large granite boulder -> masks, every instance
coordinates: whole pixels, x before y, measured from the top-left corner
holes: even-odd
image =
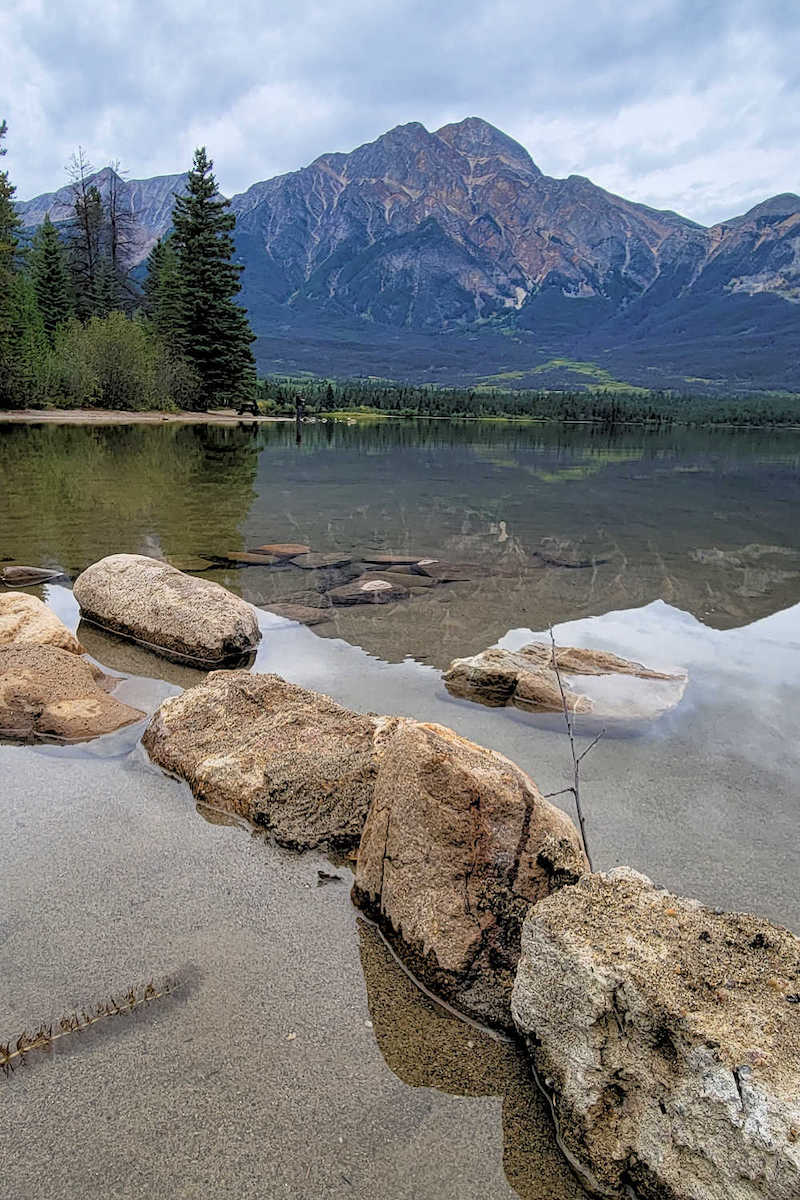
[[[0,736],[26,741],[38,738],[68,741],[83,741],[108,733],[142,719],[145,714],[115,699],[107,690],[116,682],[73,652],[51,645],[22,644],[0,648]]]
[[[644,1200],[795,1200],[800,1194],[800,941],[787,931],[751,915],[721,912],[656,888],[647,878],[624,867],[602,874],[585,875],[576,883],[542,900],[526,917],[512,1007],[516,1027],[526,1040],[539,1075],[552,1094],[561,1136],[567,1149],[591,1170],[601,1187],[622,1195],[628,1187]]]
[[[84,649],[72,633],[45,603],[30,593],[13,592],[0,592],[0,647],[14,645],[53,645],[75,654],[84,654]]]
[[[86,569],[75,582],[74,593],[85,619],[121,635],[143,643],[164,656],[195,665],[212,666],[239,661],[254,650],[260,638],[257,618],[251,606],[216,583],[187,575],[162,561],[139,555],[117,554],[105,558]]]
[[[300,849],[323,845],[342,849],[356,847],[372,796],[375,774],[374,719],[349,711],[325,696],[285,682],[281,677],[238,671],[214,671],[201,684],[163,702],[145,731],[143,743],[154,762],[188,781],[198,799],[214,807],[239,814],[269,829],[279,844]]]
[[[598,719],[611,722],[654,719],[676,706],[683,697],[687,683],[686,672],[667,673],[656,671],[608,652],[574,647],[556,647],[554,668],[552,644],[531,643],[516,651],[494,647],[468,658],[454,660],[443,676],[446,687],[455,696],[492,706],[512,705],[528,712],[561,712],[563,707],[559,676],[567,705],[572,712],[591,714]]]
[[[567,816],[543,799],[532,780],[504,756],[474,744],[442,726],[401,719],[376,730],[377,770],[374,797],[358,852],[353,899],[379,924],[405,963],[430,988],[469,1015],[493,1025],[511,1026],[510,997],[519,954],[521,927],[529,906],[587,869],[576,829]]]

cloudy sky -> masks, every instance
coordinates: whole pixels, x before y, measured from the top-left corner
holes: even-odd
[[[66,160],[80,143],[96,167],[118,158],[132,178],[186,170],[196,144],[205,143],[214,157],[221,189],[230,195],[261,179],[302,166],[324,151],[351,149],[397,124],[420,119],[430,130],[468,115],[484,117],[523,143],[547,175],[583,174],[614,192],[709,223],[736,214],[771,194],[800,190],[800,0],[473,0],[131,0],[0,0],[0,114],[9,120],[7,167],[22,199],[62,185]]]

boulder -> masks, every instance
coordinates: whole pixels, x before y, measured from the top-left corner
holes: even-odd
[[[556,647],[557,673],[553,666],[553,650],[550,644],[533,642],[516,651],[494,647],[468,658],[454,660],[443,676],[446,687],[455,696],[492,706],[512,705],[528,712],[561,712],[563,704],[558,675],[564,690],[564,700],[572,712],[592,714],[599,720],[618,721],[654,719],[676,706],[683,697],[688,679],[686,672],[667,673],[656,671],[604,651],[570,647]]]
[[[339,606],[348,606],[360,604],[386,603],[408,598],[410,593],[407,586],[382,576],[365,575],[355,581],[330,590],[327,594],[333,604]]]
[[[269,830],[279,844],[299,849],[322,845],[344,850],[357,845],[372,795],[375,774],[374,719],[349,711],[327,697],[285,682],[278,676],[216,670],[199,685],[163,702],[145,731],[142,742],[152,759],[165,769],[187,780],[196,798],[213,807],[241,815]]]
[[[519,952],[522,923],[529,906],[587,869],[576,829],[568,817],[543,799],[532,780],[505,757],[464,739],[445,727],[402,719],[377,728],[377,774],[374,797],[359,848],[353,893],[354,900],[379,924],[404,962],[427,986],[473,1018],[502,1027],[511,1026],[510,999]]]
[[[47,605],[34,595],[17,592],[0,593],[0,647],[12,645],[53,645],[75,654],[84,654],[84,649],[73,634]]]
[[[113,698],[106,691],[116,683],[76,654],[57,646],[28,644],[0,647],[0,735],[18,740],[49,739],[68,741],[83,741],[111,732],[142,719],[145,714]]]
[[[552,1095],[562,1139],[568,1151],[589,1168],[601,1187],[621,1196],[631,1187],[642,1200],[792,1200],[800,1195],[800,942],[791,933],[757,917],[712,909],[657,888],[645,877],[624,867],[588,876],[544,899],[527,913],[512,1006],[515,1023],[528,1045],[537,1071]]]
[[[85,619],[121,635],[143,643],[167,657],[196,665],[211,666],[240,660],[254,650],[261,636],[253,608],[218,584],[187,575],[161,561],[139,555],[117,554],[105,558],[85,570],[74,583],[74,594]]]
[[[0,579],[6,586],[13,587],[31,586],[62,577],[63,573],[59,570],[53,570],[20,565],[11,565],[0,568]]]

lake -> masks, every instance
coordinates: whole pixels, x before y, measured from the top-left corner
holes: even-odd
[[[677,891],[800,928],[797,833],[800,768],[800,433],[671,431],[482,422],[362,421],[305,425],[298,445],[293,424],[155,425],[0,424],[0,559],[61,569],[67,578],[35,589],[73,629],[80,623],[69,580],[103,555],[124,551],[155,555],[222,583],[259,607],[263,637],[254,670],[273,671],[358,709],[434,719],[510,756],[549,793],[569,782],[569,752],[561,722],[454,700],[441,683],[448,662],[496,643],[516,648],[553,625],[559,643],[604,648],[656,667],[686,667],[690,682],[680,707],[636,735],[606,736],[585,761],[583,796],[596,866],[631,865]],[[0,1116],[20,1149],[3,1166],[6,1195],[360,1197],[573,1200],[584,1193],[557,1150],[546,1107],[516,1047],[454,1017],[416,988],[348,900],[350,870],[338,864],[340,880],[318,887],[317,869],[333,870],[321,854],[297,856],[268,845],[261,834],[198,809],[186,787],[153,768],[141,749],[141,724],[78,747],[0,745],[3,901],[0,910],[0,1034],[4,1037],[152,977],[179,976],[179,993],[24,1068],[0,1088]],[[347,568],[234,566],[230,556],[278,540],[341,556],[414,555],[468,566],[468,579],[419,590],[398,603],[326,609],[326,591],[347,578]],[[83,623],[79,636],[96,661],[127,676],[116,694],[146,710],[203,676]],[[269,613],[282,603],[320,608],[323,622],[309,628]]]

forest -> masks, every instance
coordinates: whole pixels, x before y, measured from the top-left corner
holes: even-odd
[[[73,217],[57,226],[47,217],[31,237],[23,230],[14,205],[15,188],[6,171],[0,172],[0,408],[95,407],[114,409],[202,409],[225,404],[253,404],[256,370],[251,347],[253,337],[245,310],[235,302],[242,268],[232,261],[234,216],[227,211],[230,203],[219,195],[211,161],[202,147],[196,151],[185,194],[175,197],[170,236],[151,247],[143,282],[135,280],[134,267],[142,252],[133,215],[120,204],[113,169],[104,196],[93,181],[92,168],[82,151],[74,155],[69,168]],[[0,122],[0,156],[5,154],[6,121]]]

